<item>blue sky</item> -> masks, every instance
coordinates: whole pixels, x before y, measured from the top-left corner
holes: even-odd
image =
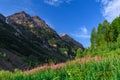
[[[16,12],[23,11],[23,10],[25,11],[32,16],[34,15],[38,15],[40,17],[44,20],[46,21],[46,23],[56,30],[58,33],[59,34],[65,33],[68,34],[76,40],[83,44],[85,48],[86,47],[90,46],[90,36],[92,28],[95,27],[105,19],[107,19],[110,23],[115,17],[119,16],[120,12],[120,0],[0,0],[0,13],[5,14],[3,15],[7,16]]]

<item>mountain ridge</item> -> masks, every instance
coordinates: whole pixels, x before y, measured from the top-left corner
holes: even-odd
[[[6,57],[8,62],[12,63],[12,62],[10,59],[12,58],[7,55],[10,53],[7,53],[3,50],[1,49],[4,49],[8,51],[16,56],[20,57],[20,59],[24,66],[25,65],[27,66],[23,67],[22,66],[22,70],[26,69],[27,68],[32,68],[42,64],[54,62],[55,63],[64,62],[68,60],[74,59],[74,58],[76,54],[76,50],[79,48],[85,49],[84,48],[82,45],[80,46],[77,45],[71,41],[64,40],[58,35],[56,31],[51,28],[46,22],[39,17],[37,16],[31,16],[23,11],[21,11],[9,16],[5,17],[2,15],[0,15],[0,34],[4,34],[5,35],[0,35],[0,49],[1,47],[0,53],[3,53],[7,56],[5,57],[1,56],[0,57],[0,58],[4,58],[2,59],[6,60]],[[9,68],[6,70],[11,70],[11,71],[16,68],[17,68],[21,69],[18,67],[13,65],[14,67],[10,69]]]
[[[61,34],[60,37],[64,40],[70,43],[77,45],[79,47],[83,47],[83,45],[75,40],[67,34]]]

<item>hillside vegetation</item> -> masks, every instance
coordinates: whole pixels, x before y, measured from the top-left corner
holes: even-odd
[[[115,50],[120,48],[120,17],[118,17],[114,19],[113,22],[110,23],[106,20],[102,23],[98,25],[98,28],[97,29],[93,28],[92,30],[91,37],[90,41],[91,39],[91,45],[87,50],[86,48],[85,54],[89,54],[93,56],[95,55],[99,55],[103,56],[107,55],[105,54],[108,53],[112,51],[116,51]]]
[[[27,73],[22,72],[18,70],[17,70],[13,73],[6,71],[1,71],[0,74],[0,79],[3,80],[119,80],[120,76],[120,55],[116,54],[108,57],[103,57],[100,59],[97,58],[99,57],[93,57],[95,58],[89,57],[87,57],[83,59],[78,59],[74,61],[66,63],[67,64],[61,67],[55,68],[50,69],[52,68],[47,68],[33,72]],[[110,53],[113,54],[115,53]]]

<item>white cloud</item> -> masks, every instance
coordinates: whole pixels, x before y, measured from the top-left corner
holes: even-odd
[[[110,22],[112,22],[112,20],[120,15],[120,0],[100,0],[98,1],[102,3],[102,11],[103,15],[105,18],[106,19]]]
[[[73,0],[44,0],[44,2],[50,5],[54,6],[58,6],[62,3],[69,3]]]
[[[88,31],[86,27],[82,27],[80,28],[83,33],[86,34],[88,33]]]
[[[78,30],[71,34],[73,36],[77,38],[82,38],[86,39],[90,38],[90,35],[88,33],[88,29],[86,27],[82,27],[78,29]]]

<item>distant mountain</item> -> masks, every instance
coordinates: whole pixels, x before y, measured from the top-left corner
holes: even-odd
[[[82,44],[78,42],[69,36],[70,35],[65,34],[61,34],[60,37],[64,40],[70,44],[72,44],[81,48],[84,49]]]
[[[37,16],[34,16],[32,17],[28,14],[23,11],[16,13],[7,17],[4,17],[1,13],[0,16],[0,69],[10,70],[12,71],[16,68],[18,68],[22,70],[32,68],[39,65],[43,65],[42,64],[54,62],[55,63],[64,62],[71,59],[74,59],[76,52],[77,49],[80,48],[84,49],[84,47],[79,43],[66,34],[64,35],[59,36],[56,31],[52,29],[49,25],[46,24],[44,20],[43,20]]]

